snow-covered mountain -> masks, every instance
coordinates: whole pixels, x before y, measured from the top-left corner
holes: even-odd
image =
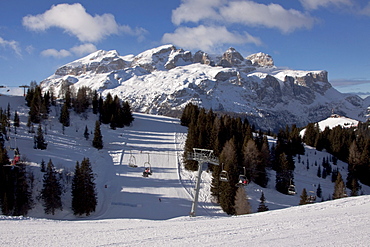
[[[328,80],[328,71],[302,71],[277,68],[271,56],[263,53],[253,54],[245,58],[233,48],[229,48],[223,55],[212,55],[199,51],[193,54],[189,51],[178,49],[172,45],[165,45],[134,55],[121,56],[115,51],[107,51],[99,50],[85,57],[67,64],[57,69],[56,73],[40,83],[45,90],[52,87],[58,92],[63,83],[68,82],[76,88],[86,86],[98,91],[104,96],[108,94],[117,95],[124,100],[128,100],[134,111],[172,116],[178,116],[187,103],[191,102],[207,109],[211,108],[215,111],[239,113],[247,116],[249,121],[264,129],[276,129],[292,123],[302,127],[310,122],[317,122],[330,116],[333,109],[339,114],[363,121],[366,108],[362,99],[354,95],[342,94],[332,87]]]

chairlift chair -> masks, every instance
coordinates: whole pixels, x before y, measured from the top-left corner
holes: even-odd
[[[239,179],[237,184],[236,185],[237,187],[246,186],[248,183],[249,182],[246,176],[244,175],[239,175]]]
[[[288,190],[288,194],[291,195],[295,195],[296,193],[295,186],[291,184],[290,186],[289,184]]]
[[[316,196],[314,191],[309,191],[309,195],[307,199],[308,202],[310,203],[314,203],[316,200]]]
[[[17,147],[16,149],[15,147],[14,152],[14,156],[12,162],[11,160],[11,164],[7,165],[3,165],[6,167],[12,167],[13,170],[16,166],[18,169],[18,166],[17,165],[20,160],[20,155]]]
[[[226,170],[222,170],[219,176],[219,180],[223,182],[228,182],[229,180],[228,176],[228,172]]]
[[[129,166],[134,168],[138,167],[136,164],[136,160],[135,156],[133,156],[130,152],[130,156],[128,164]]]
[[[148,155],[148,161],[144,163],[144,167],[145,167],[144,173],[146,173],[148,175],[152,175],[151,165],[149,161],[150,159],[149,152]]]

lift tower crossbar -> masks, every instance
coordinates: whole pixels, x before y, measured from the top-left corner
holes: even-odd
[[[193,147],[193,152],[188,154],[187,160],[193,160],[198,162],[198,174],[196,182],[194,199],[192,203],[192,207],[191,209],[190,216],[195,217],[196,215],[196,210],[198,201],[200,186],[203,164],[207,164],[219,165],[219,161],[217,157],[213,155],[213,150],[194,148]]]

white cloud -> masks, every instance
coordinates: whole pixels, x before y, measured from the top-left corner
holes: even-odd
[[[77,37],[82,42],[96,42],[103,39],[107,36],[114,34],[118,34],[122,31],[131,35],[140,35],[127,26],[122,26],[118,24],[112,14],[97,15],[93,16],[87,13],[84,7],[78,3],[74,4],[62,4],[54,5],[48,10],[41,14],[34,16],[30,15],[23,17],[23,25],[33,31],[44,31],[52,27],[57,27],[62,29],[66,32]]]
[[[319,8],[320,7],[327,7],[333,5],[341,6],[342,5],[349,6],[353,5],[353,0],[299,0],[304,7],[309,10],[314,10]]]
[[[9,47],[10,48],[18,55],[21,56],[21,50],[19,46],[19,43],[18,42],[13,40],[9,41],[4,39],[1,37],[0,38],[0,45],[5,48]]]
[[[58,51],[59,50],[53,49],[47,49],[41,52],[41,55],[44,56],[49,57],[62,58],[74,55],[81,56],[95,52],[97,49],[95,45],[88,43],[89,44],[84,44],[70,48],[69,50],[62,49]]]
[[[186,27],[180,27],[176,29],[174,33],[165,33],[162,39],[162,42],[167,43],[172,43],[175,45],[189,49],[201,49],[205,51],[209,51],[214,49],[226,43],[231,44],[239,44],[252,43],[258,45],[262,43],[259,38],[254,37],[246,32],[242,34],[230,32],[225,27],[219,26],[214,26],[210,27],[202,25],[194,28]]]
[[[362,15],[370,16],[370,1],[363,9],[358,12]]]
[[[285,33],[291,32],[297,29],[304,28],[311,28],[315,22],[314,18],[297,10],[291,9],[288,10],[277,4],[272,4],[272,3],[268,5],[256,3],[252,1],[232,1],[227,5],[220,7],[220,14],[227,22],[232,23],[236,23],[243,24],[249,26],[263,26],[269,28],[276,28],[280,30]]]
[[[32,54],[35,49],[32,45],[30,45],[26,47],[25,50],[26,50],[28,54]]]
[[[172,21],[175,25],[179,25],[185,22],[193,22],[195,23],[205,19],[219,19],[220,17],[216,9],[226,2],[225,0],[211,0],[213,1],[205,0],[183,0],[181,5],[176,9],[172,11]]]
[[[79,46],[76,46],[71,48],[70,51],[79,56],[80,56],[84,55],[89,54],[96,51],[97,50],[96,46],[90,43],[86,44],[83,44]]]
[[[172,21],[176,26],[186,22],[192,22],[197,23],[202,21],[205,22],[217,22],[225,24],[242,24],[248,26],[263,26],[269,28],[276,28],[286,33],[302,28],[311,28],[316,20],[308,14],[292,9],[284,9],[280,4],[269,4],[269,5],[257,3],[253,1],[243,0],[216,0],[212,1],[206,0],[183,0],[183,3],[176,9],[172,13]]]
[[[67,57],[72,55],[71,52],[68,51],[64,49],[57,51],[59,50],[53,49],[48,49],[41,52],[41,54],[42,56],[49,57],[62,58]]]

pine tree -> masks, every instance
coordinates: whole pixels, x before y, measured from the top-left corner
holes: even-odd
[[[66,127],[70,126],[70,117],[68,104],[65,102],[62,107],[60,115],[59,120],[62,125]]]
[[[346,185],[350,190],[355,192],[355,195],[357,193],[359,185],[358,183],[358,179],[359,169],[361,166],[361,152],[360,152],[356,141],[353,141],[349,148],[348,167],[348,172]],[[355,188],[351,187],[354,186]]]
[[[4,166],[0,167],[0,174],[1,178],[0,183],[0,195],[1,209],[3,214],[6,215],[18,216],[23,215],[25,216],[32,207],[33,204],[31,186],[32,188],[31,182],[27,177],[31,175],[26,172],[25,165],[21,163],[17,163],[17,168],[13,169],[4,169]]]
[[[191,103],[188,103],[185,107],[183,111],[182,115],[180,119],[181,123],[181,125],[188,127],[192,120],[193,119],[197,119],[198,117],[199,112],[199,108],[195,105]]]
[[[224,167],[223,169],[228,172],[228,181],[220,183],[220,206],[222,207],[223,211],[230,215],[235,215],[235,198],[237,187],[234,185],[238,182],[237,165],[237,154],[235,144],[234,145],[235,139],[233,138],[227,141],[220,156],[220,163],[223,163]]]
[[[351,191],[350,196],[357,196],[360,194],[358,194],[361,188],[361,186],[358,181],[357,178],[353,178],[351,184],[351,188],[350,186]]]
[[[35,89],[32,100],[30,105],[30,109],[29,114],[31,122],[36,123],[40,123],[41,119],[41,108],[42,102],[41,89],[38,85]]]
[[[235,198],[235,214],[238,215],[250,214],[251,212],[251,207],[248,201],[244,187],[238,187]]]
[[[101,113],[101,122],[104,124],[109,124],[113,113],[114,113],[114,104],[112,95],[109,93],[108,93],[104,102],[103,103]]]
[[[198,142],[198,132],[196,124],[197,123],[191,122],[191,124],[189,125],[187,137],[185,141],[184,154],[185,165],[185,169],[193,171],[195,171],[198,169],[198,165],[196,161],[190,160],[187,159],[187,155],[192,152],[193,152],[193,148],[197,148],[199,147]]]
[[[320,183],[317,188],[317,189],[316,193],[317,197],[321,198],[322,196],[322,191]]]
[[[337,178],[335,182],[333,197],[333,199],[337,199],[342,198],[347,196],[346,191],[345,192],[346,188],[340,172],[337,173]]]
[[[14,127],[19,127],[20,125],[20,121],[19,116],[17,112],[18,111],[15,111],[14,118]]]
[[[94,137],[92,143],[93,147],[97,148],[98,149],[102,149],[103,147],[103,143],[102,136],[100,128],[100,122],[98,121],[97,120],[95,124]]]
[[[93,93],[92,106],[93,110],[93,114],[97,114],[99,111],[99,101],[98,94],[96,90],[95,89]]]
[[[28,212],[32,207],[33,203],[32,197],[32,193],[31,189],[32,187],[31,183],[28,178],[29,174],[27,174],[24,164],[17,164],[18,168],[16,172],[15,193],[13,216],[19,216],[21,215],[26,216]]]
[[[276,173],[276,184],[275,186],[278,191],[285,194],[288,194],[288,190],[289,186],[294,184],[293,179],[294,161],[293,161],[291,156],[287,155],[284,154],[286,153],[282,153],[279,157],[277,170]]]
[[[124,120],[123,122],[124,126],[130,126],[134,120],[133,114],[132,113],[131,106],[130,106],[128,101],[126,101],[122,103],[123,118]]]
[[[88,158],[84,158],[84,159],[81,163],[81,170],[84,175],[85,187],[84,191],[85,193],[85,198],[84,200],[86,204],[85,205],[85,212],[87,216],[91,214],[90,213],[94,212],[97,204],[97,195],[95,187],[94,178],[95,180],[94,175],[92,169],[91,164]]]
[[[84,136],[87,141],[89,138],[89,131],[87,125],[85,127]]]
[[[321,177],[321,166],[320,165],[318,166],[317,175],[320,179]]]
[[[47,143],[45,141],[43,133],[41,124],[40,123],[37,131],[37,135],[34,137],[35,147],[36,149],[40,149],[43,150],[47,148]]]
[[[83,203],[84,205],[83,198],[84,188],[83,177],[80,166],[78,160],[75,167],[75,169],[74,176],[72,180],[71,197],[72,195],[72,203],[71,207],[73,211],[74,215],[81,215],[84,213],[83,208]]]
[[[308,195],[306,189],[304,188],[300,197],[300,200],[299,205],[304,205],[309,203],[308,200]]]
[[[269,210],[267,206],[265,204],[266,200],[263,191],[260,198],[260,203],[258,208],[257,211],[260,212],[268,211]]]
[[[54,215],[56,210],[58,209],[62,210],[62,200],[61,202],[62,188],[59,180],[57,177],[57,173],[54,168],[52,161],[50,160],[48,164],[47,165],[46,171],[43,177],[43,188],[41,191],[41,197],[43,201],[44,210],[46,214],[50,214]]]
[[[87,87],[83,86],[78,89],[77,95],[73,102],[73,107],[75,112],[79,114],[84,112],[88,109],[90,105],[89,95],[90,89]]]
[[[306,129],[303,140],[306,144],[310,146],[315,147],[315,146],[319,132],[319,130],[316,124],[312,123],[311,123],[306,126]]]
[[[45,161],[42,159],[40,167],[41,168],[40,171],[42,172],[46,172],[46,168]]]
[[[78,162],[77,162],[75,171],[75,175],[72,182],[72,209],[75,215],[80,215],[84,214],[88,217],[93,211],[94,213],[97,203],[97,197],[94,180],[94,177],[90,162],[88,158],[84,158],[80,166]]]

